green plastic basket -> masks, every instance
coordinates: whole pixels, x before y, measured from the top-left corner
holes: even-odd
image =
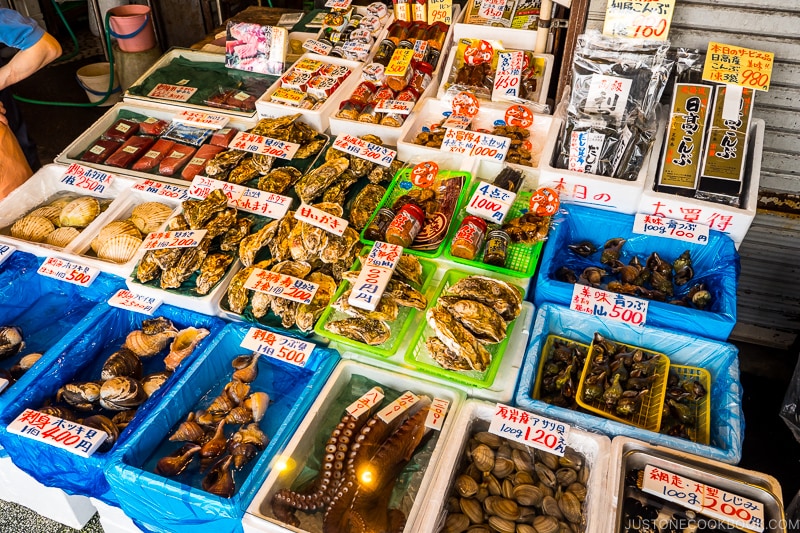
[[[487,388],[492,385],[498,371],[510,337],[513,332],[515,320],[508,324],[506,337],[501,343],[483,345],[493,357],[488,369],[482,372],[449,370],[442,367],[432,358],[425,343],[425,339],[435,335],[433,329],[428,325],[427,320],[423,318],[404,357],[406,363],[423,372],[457,382],[482,388]],[[448,270],[433,296],[429,301],[428,309],[434,307],[440,295],[459,280],[471,276],[471,274],[456,270]],[[517,287],[521,295],[525,292]]]
[[[689,402],[696,420],[694,428],[695,439],[690,438],[691,441],[707,445],[710,443],[710,423],[711,407],[710,403],[711,385],[711,377],[709,372],[702,368],[675,364],[671,364],[668,370],[676,372],[680,380],[690,379],[699,381],[706,390],[705,396],[699,400]],[[660,432],[665,433],[665,428],[662,421],[662,425]]]
[[[435,250],[417,250],[412,247],[403,249],[405,252],[425,258],[436,258],[440,256],[448,245],[447,235],[452,227],[455,216],[459,213],[470,184],[471,175],[466,172],[446,170],[440,170],[437,176],[447,179],[463,177],[464,183],[460,192],[455,206],[453,219],[451,219],[442,241]],[[412,169],[404,168],[399,171],[388,188],[383,198],[369,219],[367,225],[360,234],[361,242],[371,246],[375,242],[364,237],[364,233],[379,210],[385,206],[390,206],[401,196],[413,189],[420,189],[408,179]]]
[[[374,346],[328,331],[325,326],[328,322],[348,318],[347,314],[340,312],[329,305],[325,310],[315,325],[314,332],[319,335],[330,339],[342,344],[358,348],[361,351],[384,358],[395,354],[410,327],[412,322],[418,315],[419,311],[413,308],[400,306],[397,319],[392,322],[388,323],[391,331],[390,338],[382,344]],[[437,267],[435,263],[421,259],[420,261],[423,270],[421,287],[415,287],[424,294],[432,280]],[[351,285],[348,281],[343,280],[333,298],[332,302],[336,301]],[[361,265],[360,258],[365,256],[372,247],[364,247],[351,270],[359,270]]]
[[[446,240],[447,244],[444,253],[445,258],[457,263],[515,277],[528,278],[532,277],[536,269],[543,245],[542,241],[533,244],[517,243],[508,243],[506,266],[502,267],[487,264],[479,260],[470,260],[454,256],[450,252],[450,244],[454,238],[462,221],[468,214],[465,209],[459,209],[451,224],[451,231]],[[529,190],[518,193],[507,215],[506,220],[516,218],[528,211],[529,200],[532,194]],[[465,196],[465,205],[481,183],[476,181],[469,188],[469,194]],[[485,249],[486,238],[483,243],[475,258],[482,257]]]

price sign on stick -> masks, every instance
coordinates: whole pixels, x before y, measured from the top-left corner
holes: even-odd
[[[603,30],[604,35],[634,38],[660,40],[667,40],[675,3],[675,0],[609,0]]]

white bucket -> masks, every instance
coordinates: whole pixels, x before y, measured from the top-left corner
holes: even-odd
[[[108,89],[109,84],[110,64],[107,62],[90,64],[82,67],[77,71],[76,76],[79,84],[86,93],[89,101],[93,103],[102,100]],[[106,101],[100,107],[110,106],[120,101],[122,93],[118,79],[115,72],[114,86],[112,93]]]

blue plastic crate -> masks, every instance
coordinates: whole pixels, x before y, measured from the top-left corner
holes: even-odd
[[[736,465],[741,459],[744,434],[744,421],[742,409],[742,389],[739,378],[738,351],[735,346],[689,334],[673,332],[649,326],[635,327],[619,322],[607,321],[552,304],[545,304],[538,311],[531,336],[531,340],[522,366],[515,396],[516,404],[525,409],[530,409],[585,429],[597,431],[612,436],[623,435]],[[541,352],[548,335],[554,334],[589,345],[595,332],[622,343],[634,345],[666,354],[672,363],[705,368],[711,375],[711,445],[698,444],[685,439],[664,435],[600,417],[548,404],[532,397],[539,367]]]
[[[202,475],[171,479],[154,473],[154,464],[163,452],[177,448],[176,444],[167,440],[176,425],[184,420],[189,412],[199,409],[219,394],[222,388],[231,378],[232,368],[230,362],[235,356],[251,352],[239,346],[251,326],[242,324],[229,324],[204,351],[197,362],[168,393],[159,407],[128,442],[118,448],[106,473],[115,495],[123,510],[141,526],[152,531],[168,530],[173,532],[196,531],[198,527],[210,531],[241,531],[241,522],[244,511],[267,476],[272,459],[292,436],[339,360],[338,353],[333,350],[316,347],[303,369],[263,355],[259,360],[259,375],[253,390],[263,390],[270,395],[271,403],[259,427],[271,438],[268,447],[236,476],[237,482],[244,478],[232,497],[227,499],[203,491],[199,486]]]
[[[643,265],[651,252],[657,252],[665,260],[671,263],[685,250],[690,250],[695,277],[682,288],[686,290],[695,283],[703,281],[712,295],[712,304],[707,310],[701,310],[650,300],[646,321],[648,325],[681,331],[723,341],[727,339],[736,322],[736,293],[739,270],[739,257],[732,240],[725,234],[715,231],[709,231],[708,244],[703,245],[666,238],[632,233],[634,216],[570,205],[555,220],[543,253],[534,292],[534,301],[537,307],[548,301],[569,307],[574,285],[556,280],[555,273],[560,266],[572,267],[578,277],[585,266],[607,267],[599,262],[600,250],[607,240],[617,237],[628,239],[622,249],[621,261],[626,264],[634,256],[638,256]],[[591,241],[599,250],[587,260],[578,256],[568,249],[568,245],[586,240]]]

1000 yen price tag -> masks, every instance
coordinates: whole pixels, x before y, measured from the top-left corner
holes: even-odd
[[[371,389],[354,402],[347,407],[346,410],[350,415],[356,419],[368,412],[376,405],[382,401],[384,397],[383,390],[379,387],[376,386]]]
[[[709,227],[705,225],[686,221],[669,219],[656,215],[649,215],[638,213],[635,217],[633,229],[633,233],[659,236],[704,245],[708,244]]]
[[[342,236],[349,223],[348,220],[340,218],[315,207],[302,203],[300,207],[295,211],[295,219],[302,221],[340,237]]]
[[[648,308],[648,301],[638,298],[575,283],[570,306],[571,310],[625,323],[636,326],[641,326],[645,325]]]
[[[389,423],[406,410],[418,402],[420,398],[410,391],[407,391],[387,406],[377,413],[377,416],[386,423]]]
[[[502,437],[558,455],[563,456],[566,450],[570,426],[566,424],[524,411],[513,407],[498,403],[490,424],[489,432]]]
[[[91,456],[102,443],[107,439],[108,435],[102,431],[70,421],[36,411],[32,409],[26,409],[7,425],[8,432],[45,443],[65,450],[71,453],[85,457]]]
[[[441,431],[445,417],[449,407],[449,401],[441,398],[434,398],[427,415],[425,423],[426,427]]]
[[[146,95],[149,97],[159,99],[163,99],[184,102],[189,100],[198,89],[193,87],[178,85],[159,83]]]
[[[205,237],[207,230],[181,230],[177,231],[154,232],[147,235],[140,248],[144,250],[153,250],[173,248],[193,248],[198,246],[201,240]]]
[[[333,147],[349,154],[386,167],[390,166],[397,154],[395,151],[377,144],[370,143],[355,136],[345,134],[341,134],[335,139]]]
[[[113,179],[113,175],[75,163],[68,167],[66,171],[62,176],[60,182],[81,190],[91,191],[92,192],[101,193],[105,191],[106,187],[110,185]]]
[[[86,266],[55,257],[48,256],[37,271],[38,274],[85,287],[89,287],[101,271],[98,268]]]
[[[229,148],[288,160],[292,159],[300,147],[299,144],[240,131],[236,135],[229,144]]]
[[[250,275],[245,282],[244,287],[248,289],[272,295],[281,298],[307,305],[311,303],[319,287],[318,284],[288,275],[256,268]]]
[[[243,348],[262,354],[275,359],[281,360],[298,367],[304,367],[316,346],[315,344],[307,341],[288,337],[254,327],[249,329],[240,346]]]
[[[0,264],[4,263],[16,250],[17,248],[13,246],[5,244],[0,244]]]
[[[483,133],[457,129],[447,128],[445,134],[441,147],[441,151],[463,154],[470,156],[474,156],[501,162],[505,160],[510,144],[510,138]]]
[[[470,214],[498,224],[502,223],[510,209],[516,197],[516,194],[487,183],[481,182],[480,186],[476,189],[467,206],[466,211]]]
[[[140,313],[150,315],[161,305],[162,301],[156,298],[134,293],[127,289],[120,289],[108,300],[108,304],[111,306],[129,310]]]

